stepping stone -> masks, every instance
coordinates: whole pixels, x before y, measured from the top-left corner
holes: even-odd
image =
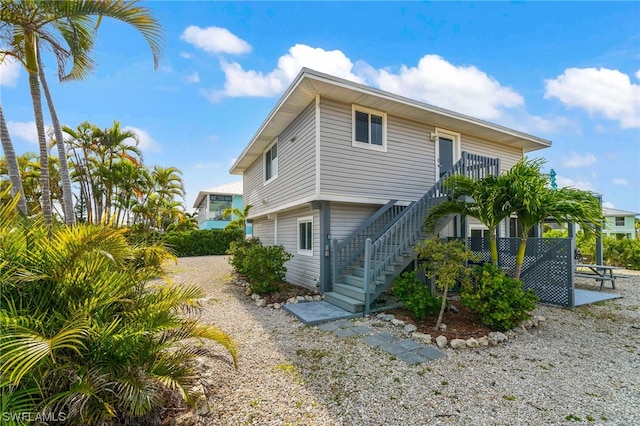
[[[338,337],[343,337],[341,338],[354,336],[358,335],[349,328],[345,328],[347,329],[337,329],[332,332]]]
[[[351,321],[347,320],[340,320],[332,322],[338,327],[341,328],[353,327],[353,323]]]
[[[379,335],[373,335],[371,336],[367,336],[362,338],[363,341],[370,346],[375,347],[379,347],[388,343],[384,340],[379,337]]]
[[[377,337],[387,343],[391,343],[395,342],[399,340],[399,338],[389,333],[383,332],[384,333],[379,333],[375,335]]]
[[[425,357],[426,359],[433,360],[446,357],[446,354],[432,347],[425,347],[414,351],[419,355]]]
[[[410,351],[421,348],[423,346],[422,345],[410,339],[405,339],[395,343],[409,351]]]
[[[406,352],[396,355],[398,359],[400,359],[408,364],[418,364],[422,363],[426,361],[426,359],[415,352]]]
[[[387,352],[392,355],[397,355],[402,353],[407,352],[407,350],[401,346],[397,344],[387,344],[389,343],[379,346],[379,348]]]
[[[327,331],[328,332],[333,331],[339,329],[339,326],[333,322],[327,322],[329,323],[324,323],[318,326],[317,328],[323,331]]]
[[[371,328],[363,326],[358,326],[350,328],[352,331],[357,334],[368,334],[373,332],[373,330]]]

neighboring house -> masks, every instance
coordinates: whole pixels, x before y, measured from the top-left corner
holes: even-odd
[[[242,181],[223,185],[199,192],[193,207],[198,210],[198,224],[200,230],[215,229],[223,229],[236,217],[232,215],[225,217],[223,215],[224,210],[228,208],[238,208],[241,212],[243,209],[243,194],[242,196],[243,185]],[[251,225],[248,225],[246,234],[251,235]]]
[[[602,211],[605,218],[605,224],[602,231],[605,236],[614,236],[621,239],[623,238],[636,239],[635,219],[638,213],[603,207]]]
[[[243,176],[244,203],[253,205],[250,215],[254,225],[253,232],[264,244],[281,244],[294,256],[287,264],[287,281],[325,292],[325,300],[352,311],[367,311],[370,304],[413,259],[411,247],[423,238],[422,223],[430,205],[442,197],[441,178],[448,173],[464,173],[470,176],[480,176],[509,169],[528,152],[549,147],[551,142],[531,135],[312,70],[304,68],[286,91],[232,167],[231,173]],[[477,223],[465,223],[457,218],[439,227],[440,235],[484,235],[483,227]],[[509,236],[509,222],[505,221],[500,230],[502,236]],[[374,242],[365,255],[365,241],[368,237]]]

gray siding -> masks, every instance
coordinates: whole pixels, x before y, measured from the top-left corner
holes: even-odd
[[[264,186],[264,171],[263,156],[257,159],[244,173],[243,180],[244,204],[253,206],[250,213],[253,218],[269,211],[274,211],[282,205],[311,196],[315,194],[315,149],[315,102],[309,105],[281,134],[278,138],[278,177]],[[290,140],[295,136],[295,141]]]
[[[286,281],[293,284],[300,285],[315,290],[320,277],[320,228],[319,211],[307,207],[278,214],[278,224],[277,228],[278,236],[278,243],[284,246],[289,253],[293,254],[293,258],[285,264],[287,268]],[[297,254],[298,244],[298,218],[313,217],[313,256]]]
[[[338,203],[332,202],[330,205],[330,219],[331,229],[330,233],[332,239],[337,238],[339,242],[343,240],[348,236],[359,226],[378,210],[382,206],[378,205],[346,203]]]
[[[411,200],[419,198],[434,183],[435,169],[435,148],[428,135],[435,129],[426,125],[409,121],[395,116],[387,116],[387,153],[352,146],[352,106],[321,98],[320,107],[321,163],[321,174],[320,191],[322,195],[331,195],[369,198]]]
[[[253,222],[253,237],[259,238],[261,242],[265,245],[271,245],[275,244],[275,220],[273,219],[270,220],[265,217],[260,219]]]
[[[494,142],[486,141],[464,135],[461,135],[461,150],[471,153],[487,157],[500,158],[500,166],[503,171],[510,169],[514,165],[523,157],[523,152],[521,148],[505,146]]]

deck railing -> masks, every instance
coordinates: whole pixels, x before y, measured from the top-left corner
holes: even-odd
[[[460,160],[428,191],[416,202],[409,206],[379,238],[367,238],[365,243],[364,264],[365,313],[369,312],[371,300],[378,294],[372,294],[377,284],[386,284],[386,271],[392,270],[404,253],[411,253],[422,234],[425,219],[431,208],[448,196],[443,183],[450,175],[463,175],[475,179],[479,179],[489,175],[498,175],[500,171],[499,159],[480,156],[463,152]]]

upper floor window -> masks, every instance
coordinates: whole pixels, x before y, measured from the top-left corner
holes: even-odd
[[[278,176],[278,143],[277,139],[267,150],[264,154],[265,183],[267,183]]]
[[[615,217],[615,226],[625,226],[625,217]]]
[[[353,105],[352,107],[353,117],[353,137],[352,146],[356,146],[370,148],[375,150],[386,151],[386,113],[368,109]]]

